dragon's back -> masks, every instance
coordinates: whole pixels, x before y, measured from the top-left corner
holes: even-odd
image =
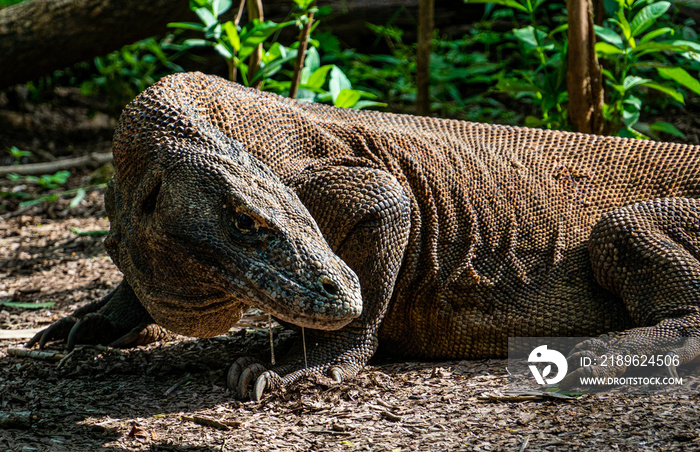
[[[142,117],[152,103],[154,111],[174,110],[182,128],[230,137],[243,145],[243,149],[266,164],[283,182],[293,187],[303,174],[335,166],[369,167],[392,173],[403,187],[411,201],[411,227],[408,245],[380,337],[391,346],[395,340],[410,354],[432,356],[490,356],[504,354],[503,343],[492,339],[496,335],[588,335],[619,328],[627,323],[629,318],[592,284],[585,242],[594,224],[605,212],[637,201],[666,197],[700,197],[700,147],[669,143],[627,139],[338,108],[296,101],[233,84],[218,78],[195,73],[169,77],[150,89],[148,96],[131,104]],[[449,345],[425,348],[435,331],[461,318],[480,319],[477,324],[464,326],[475,337],[461,342],[468,350]],[[572,320],[567,298],[581,299],[590,313],[587,321]],[[546,309],[551,321],[535,321],[535,313]],[[407,329],[412,331],[413,344],[401,343]],[[564,290],[551,281],[571,279]],[[115,162],[121,160],[116,143]]]

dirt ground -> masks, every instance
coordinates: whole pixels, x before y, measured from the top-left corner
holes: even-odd
[[[224,387],[227,368],[238,356],[253,355],[269,356],[268,333],[259,315],[252,313],[227,335],[210,339],[179,338],[129,350],[81,347],[60,362],[8,355],[10,349],[21,348],[27,339],[0,339],[0,451],[248,451],[271,450],[289,451],[590,450],[700,450],[700,407],[697,392],[648,396],[600,394],[565,399],[542,395],[506,395],[506,361],[403,362],[376,358],[357,378],[339,385],[317,377],[265,396],[261,402],[239,402]],[[0,305],[0,333],[4,336],[49,325],[85,303],[107,294],[120,280],[119,272],[105,253],[101,237],[85,233],[108,229],[102,198],[103,188],[95,187],[74,209],[67,209],[72,195],[19,212],[19,200],[11,196],[0,198],[0,302],[56,303],[39,309]],[[11,142],[28,149],[51,149],[54,155],[69,156],[107,148],[112,120],[99,115],[72,127],[71,109],[63,108],[51,127],[43,120],[41,134],[21,134],[22,120],[30,132],[36,114],[0,113],[0,125],[15,120],[11,133],[0,132],[0,146]],[[94,167],[75,170],[66,188],[83,185],[95,176]],[[19,190],[20,182],[0,179],[0,192],[39,192],[31,183]],[[277,328],[278,348],[282,348],[292,335]],[[48,350],[62,351],[61,344],[53,344]]]

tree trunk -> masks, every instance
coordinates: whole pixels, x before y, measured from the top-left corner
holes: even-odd
[[[430,114],[430,87],[429,80],[430,58],[434,25],[434,0],[420,0],[418,16],[418,41],[416,59],[416,81],[417,89],[416,114],[424,116]]]
[[[189,20],[194,17],[185,1],[160,0],[31,0],[0,10],[0,68],[0,89],[16,83],[24,82],[73,64],[106,54],[123,46],[165,31],[167,22]]]
[[[599,134],[603,133],[604,125],[602,114],[603,98],[602,75],[600,66],[595,53],[595,36],[593,28],[593,6],[591,0],[567,0],[568,25],[567,87],[569,96],[568,115],[568,121],[578,132]]]

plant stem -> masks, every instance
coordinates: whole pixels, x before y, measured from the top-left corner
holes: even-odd
[[[236,16],[234,20],[234,26],[238,26],[240,22],[243,10],[245,6],[246,2],[246,0],[241,0],[238,9]]]
[[[226,62],[227,62],[228,70],[228,76],[230,81],[235,82],[237,77],[237,69],[235,63],[233,59],[227,59]]]
[[[314,16],[313,9],[308,14],[308,20],[300,32],[298,51],[295,61],[295,66],[290,88],[289,97],[292,98],[296,98],[298,87],[301,77],[301,71],[303,67],[305,55],[308,43],[308,40]],[[316,5],[315,1],[310,6],[311,9]]]
[[[416,114],[424,116],[430,114],[430,86],[429,79],[430,57],[434,27],[434,0],[420,0],[419,5],[418,45],[416,56],[416,83],[417,87]]]
[[[261,42],[249,58],[249,65],[247,73],[248,75],[248,80],[251,80],[255,75],[259,68],[260,62],[262,58],[263,45]],[[259,19],[260,21],[264,21],[262,0],[252,0],[247,3],[249,20]],[[258,89],[262,82],[262,79],[251,85],[251,86]]]
[[[229,71],[229,81],[235,82],[237,78],[237,68],[233,60],[227,60],[228,67]],[[246,0],[240,0],[240,1],[237,13],[233,23],[234,27],[238,27],[241,19],[243,10],[246,4]]]

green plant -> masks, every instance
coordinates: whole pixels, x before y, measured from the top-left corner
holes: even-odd
[[[62,197],[71,196],[71,200],[67,209],[75,208],[84,198],[88,189],[97,188],[104,188],[107,184],[95,184],[89,186],[63,190],[52,193],[36,195],[31,194],[24,190],[11,191],[11,192],[0,191],[0,197],[25,199],[18,204],[20,208],[29,206],[43,202],[50,202],[55,201]],[[66,170],[62,170],[52,174],[47,174],[39,176],[23,176],[12,173],[7,176],[10,181],[21,182],[38,186],[43,191],[48,191],[57,189],[63,187],[67,182],[70,176],[70,172]]]
[[[662,92],[679,104],[684,104],[684,93],[678,88],[684,88],[700,95],[700,82],[669,56],[673,55],[690,60],[697,60],[700,53],[700,45],[697,41],[681,40],[668,40],[660,41],[659,37],[676,35],[677,30],[669,26],[658,26],[658,21],[672,6],[666,1],[640,0],[616,0],[617,12],[615,16],[608,19],[609,28],[595,26],[595,33],[602,40],[596,44],[596,53],[605,63],[606,69],[602,70],[609,88],[608,98],[603,111],[606,119],[620,135],[642,138],[646,136],[632,127],[641,127],[648,131],[660,131],[678,135],[683,135],[669,123],[661,122],[651,125],[639,124],[640,114],[645,101],[646,89],[652,89]]]
[[[191,0],[190,6],[202,23],[182,22],[170,23],[168,27],[182,29],[193,30],[203,33],[204,38],[188,39],[183,42],[184,48],[202,47],[206,46],[213,47],[216,52],[226,60],[229,70],[229,79],[236,80],[236,72],[240,73],[242,83],[247,86],[258,80],[267,78],[277,72],[282,64],[293,59],[296,55],[296,51],[291,51],[278,45],[266,53],[257,72],[249,75],[249,68],[246,59],[264,42],[271,36],[287,26],[294,25],[297,21],[290,21],[279,23],[254,19],[241,27],[232,21],[220,22],[220,16],[231,8],[233,0]]]
[[[80,84],[81,92],[85,95],[100,93],[108,96],[113,107],[120,109],[139,93],[165,75],[174,72],[182,71],[181,67],[173,62],[177,54],[168,56],[164,49],[169,49],[171,37],[167,37],[159,41],[154,38],[149,38],[124,47],[103,57],[98,57],[93,60],[95,73]]]
[[[7,151],[12,157],[14,160],[14,165],[18,165],[23,157],[28,157],[32,155],[33,154],[29,151],[25,151],[20,149],[15,146],[13,146],[9,148],[8,147]]]
[[[507,56],[496,79],[495,91],[507,93],[517,99],[527,99],[536,106],[540,117],[529,115],[525,118],[525,125],[533,127],[566,128],[566,105],[568,98],[566,87],[566,54],[567,46],[566,33],[568,28],[565,12],[565,4],[543,0],[465,0],[470,3],[488,3],[494,5],[507,6],[505,10],[487,8],[487,15],[492,13],[492,18],[511,20],[515,26],[510,32],[503,35],[496,51],[500,58]]]
[[[0,0],[0,8],[2,8],[16,4],[20,3],[25,0]]]
[[[70,176],[70,172],[66,170],[61,170],[53,174],[47,174],[39,176],[33,176],[31,175],[23,176],[13,173],[8,174],[7,178],[12,181],[21,181],[37,185],[42,188],[48,190],[57,188],[66,184],[67,181]]]
[[[492,95],[494,82],[502,67],[501,63],[489,60],[489,46],[502,42],[504,34],[484,29],[472,29],[469,33],[457,39],[449,39],[436,35],[433,41],[429,76],[431,84],[430,94],[432,110],[443,116],[475,121],[490,122],[495,121],[513,123],[518,119],[518,114],[505,106]],[[403,31],[391,25],[377,25],[367,23],[367,27],[378,35],[375,44],[383,43],[388,47],[390,54],[365,54],[350,50],[335,52],[330,60],[342,68],[350,80],[362,80],[365,89],[390,103],[393,111],[413,112],[416,96],[415,71],[415,46],[403,42]]]
[[[66,184],[70,176],[70,172],[66,170],[62,170],[50,175],[48,174],[42,175],[38,177],[29,175],[24,177],[25,181],[34,183],[43,188],[48,190],[57,188]]]
[[[262,90],[272,91],[284,95],[289,94],[294,74],[287,66],[297,57],[299,42],[295,42],[290,46],[285,46],[278,41],[268,42],[284,28],[294,25],[301,29],[305,24],[309,23],[312,14],[318,11],[311,0],[294,0],[296,8],[292,13],[292,20],[280,23],[255,19],[241,26],[232,21],[221,22],[219,17],[231,7],[231,0],[191,0],[190,6],[203,23],[170,23],[169,27],[199,31],[204,34],[204,39],[187,39],[182,44],[187,48],[206,46],[211,47],[227,61],[230,80],[240,74],[243,85],[255,85]],[[321,57],[317,49],[320,45],[318,41],[311,38],[301,71],[297,99],[314,102],[329,102],[336,106],[346,108],[361,108],[386,105],[372,100],[377,97],[368,92],[352,88],[351,82],[336,65],[321,65]],[[248,58],[256,52],[260,45],[264,45],[260,60],[256,63],[257,69],[252,73]],[[311,27],[310,31],[314,31],[317,21]]]
[[[402,104],[414,104],[416,97],[416,90],[414,77],[415,71],[415,48],[403,42],[403,31],[390,25],[381,26],[368,23],[366,25],[369,29],[377,34],[377,43],[382,40],[386,42],[392,53],[388,54],[363,54],[352,50],[338,51],[328,56],[329,60],[342,69],[350,80],[362,80],[366,90],[375,94],[393,104],[395,109]],[[328,42],[329,38],[324,36],[323,42]]]
[[[325,102],[341,108],[360,108],[387,106],[386,104],[372,100],[378,97],[369,92],[352,88],[352,84],[347,76],[338,66],[331,64],[321,65],[321,60],[317,49],[311,46],[308,51],[302,71],[297,99],[310,102]],[[291,84],[290,80],[281,82],[270,82],[267,88],[280,93],[287,93]]]
[[[698,68],[700,44],[694,31],[685,27],[681,35],[686,39],[661,41],[661,37],[677,34],[679,26],[663,21],[663,16],[671,6],[670,2],[651,0],[605,0],[608,7],[612,5],[614,13],[604,23],[605,27],[595,26],[595,31],[600,40],[596,45],[596,52],[604,68],[603,72],[607,89],[603,113],[611,133],[641,138],[660,132],[682,135],[675,127],[665,121],[649,125],[639,122],[642,112],[651,110],[656,99],[648,94],[649,89],[656,90],[667,95],[678,106],[684,102],[683,88],[700,94],[700,82],[682,66]],[[497,59],[502,65],[494,90],[511,94],[516,100],[529,99],[538,107],[539,117],[527,116],[525,123],[529,126],[566,128],[567,101],[566,72],[567,25],[564,4],[545,0],[464,0],[473,3],[487,3],[487,14],[493,19],[511,19],[516,26],[497,43]],[[518,45],[516,53],[511,46],[514,40]],[[520,55],[530,57],[521,60]]]

